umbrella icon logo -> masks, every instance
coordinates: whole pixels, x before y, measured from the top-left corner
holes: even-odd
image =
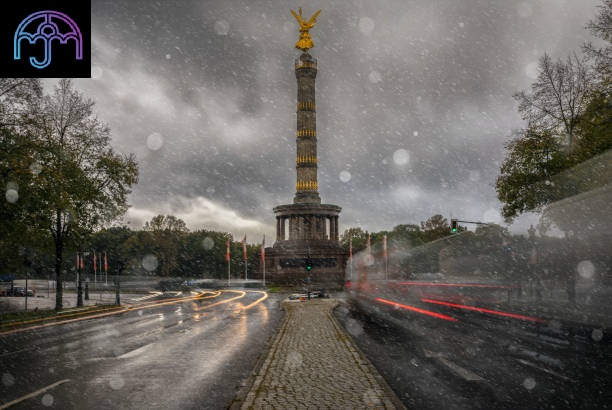
[[[42,40],[44,45],[44,57],[42,61],[38,61],[36,57],[30,57],[29,60],[32,66],[39,69],[43,69],[51,63],[53,40],[59,40],[60,44],[67,44],[69,40],[74,40],[76,48],[76,60],[82,60],[83,52],[83,42],[81,32],[77,24],[67,15],[60,12],[47,10],[34,13],[31,14],[21,21],[15,33],[14,40],[14,59],[18,61],[21,57],[21,41],[25,39],[31,44],[35,44],[37,41]],[[63,22],[62,27],[68,26],[69,30],[64,33],[61,32],[60,28],[55,22]],[[34,32],[28,31],[29,25],[34,26],[33,22],[39,22]]]

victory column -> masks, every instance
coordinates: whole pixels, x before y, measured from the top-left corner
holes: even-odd
[[[315,25],[320,9],[308,20],[303,17],[301,7],[298,13],[291,10],[292,15],[298,20],[300,37],[295,46],[303,53],[295,60],[294,66],[297,83],[296,175],[296,191],[293,204],[279,205],[273,209],[277,219],[276,234],[276,241],[272,247],[266,249],[266,276],[272,283],[297,286],[304,285],[327,288],[339,288],[343,286],[346,260],[346,255],[339,242],[339,216],[341,208],[335,205],[322,204],[318,191],[317,169],[318,165],[316,120],[315,81],[317,73],[317,61],[307,51],[315,46],[309,32]]]

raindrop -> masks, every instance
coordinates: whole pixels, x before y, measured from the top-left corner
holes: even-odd
[[[38,176],[42,170],[42,166],[41,164],[37,162],[33,162],[30,166],[29,168],[33,175]]]
[[[557,331],[561,330],[561,326],[562,326],[560,321],[554,319],[549,322],[549,327]]]
[[[351,176],[350,172],[344,170],[340,172],[339,177],[342,182],[348,182],[351,180]]]
[[[413,136],[416,137],[419,135],[418,131],[413,131]]]
[[[366,254],[364,257],[364,264],[367,266],[372,266],[374,263],[374,257],[370,254]]]
[[[224,20],[218,20],[214,25],[214,29],[216,34],[219,35],[227,35],[229,32],[230,26],[228,22]]]
[[[476,170],[473,170],[469,171],[469,178],[472,182],[476,182],[480,180],[480,171]]]
[[[287,356],[286,362],[286,366],[290,369],[297,369],[301,367],[303,363],[303,359],[302,355],[298,352],[292,351]]]
[[[347,322],[346,327],[346,331],[347,329],[348,333],[355,337],[357,337],[363,333],[363,328],[359,322],[357,320],[353,319],[349,319]]]
[[[152,254],[148,254],[143,257],[142,262],[142,267],[148,271],[150,272],[155,270],[158,266],[158,260],[156,256]]]
[[[379,396],[374,389],[367,389],[363,394],[363,398],[364,402],[368,408],[377,408],[382,404]]]
[[[364,34],[369,35],[374,29],[375,25],[374,21],[371,18],[365,17],[361,18],[360,18],[358,26],[359,26],[359,31]]]
[[[49,407],[53,405],[54,401],[54,399],[52,395],[48,393],[47,393],[45,394],[44,394],[41,400],[41,402],[45,407]]]
[[[7,189],[5,196],[6,200],[10,203],[16,203],[19,197],[17,190],[13,189]]]
[[[602,340],[603,336],[603,331],[600,329],[594,329],[591,334],[591,337],[594,341],[599,342]]]
[[[115,375],[113,376],[112,376],[109,382],[110,387],[115,390],[119,390],[125,386],[125,382],[121,375]]]
[[[93,66],[91,69],[91,78],[96,80],[102,78],[103,74],[103,71],[101,67],[97,66]]]
[[[537,79],[538,75],[538,66],[537,62],[531,62],[527,64],[525,68],[525,72],[528,77],[532,79]]]
[[[203,238],[202,244],[203,248],[208,251],[209,250],[211,250],[214,246],[214,241],[212,238],[208,237],[207,236],[204,240]]]
[[[408,151],[404,149],[399,149],[394,152],[393,157],[393,161],[398,165],[405,165],[409,162],[409,158],[410,156]]]
[[[518,7],[518,11],[517,9],[518,15],[522,18],[527,18],[532,16],[533,12],[532,6],[530,3],[526,2],[522,2]]]
[[[591,279],[594,275],[595,271],[595,267],[593,263],[592,262],[588,260],[584,260],[584,261],[579,262],[577,266],[577,270],[580,276],[585,279]]]
[[[153,151],[157,151],[158,150],[163,146],[164,142],[163,136],[159,133],[155,132],[148,136],[146,140],[146,144],[149,149]]]
[[[531,390],[536,386],[536,382],[533,378],[529,377],[523,381],[523,387],[524,387],[529,390]]]
[[[380,82],[382,81],[382,77],[380,73],[379,72],[374,70],[368,75],[368,78],[370,82],[375,84]]]
[[[464,28],[465,27],[465,23],[463,22],[459,22],[458,24],[460,28]]]
[[[14,376],[11,374],[7,372],[4,372],[2,376],[2,382],[5,386],[9,387],[13,385],[14,385],[15,381]]]
[[[214,194],[215,192],[215,187],[211,186],[206,189],[206,192],[209,194]]]
[[[168,61],[169,60],[172,58],[171,54],[166,54],[165,57]]]

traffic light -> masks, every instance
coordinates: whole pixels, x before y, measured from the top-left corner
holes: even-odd
[[[306,259],[305,262],[305,268],[308,272],[312,270],[312,263],[311,259]]]
[[[457,233],[458,229],[458,221],[455,219],[451,219],[451,233]]]

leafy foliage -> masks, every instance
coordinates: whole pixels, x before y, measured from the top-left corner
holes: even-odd
[[[552,177],[612,148],[610,69],[610,55],[612,36],[612,1],[604,0],[600,8],[600,14],[587,27],[592,33],[608,43],[605,47],[597,48],[590,44],[584,46],[586,57],[580,58],[574,54],[568,57],[566,61],[554,61],[546,54],[540,59],[538,79],[531,85],[530,92],[519,92],[515,96],[519,103],[519,111],[528,126],[506,146],[507,156],[502,164],[496,186],[498,197],[503,204],[502,213],[508,220],[526,211],[538,211],[552,202],[579,193],[568,184],[564,184],[563,189],[556,187]]]

